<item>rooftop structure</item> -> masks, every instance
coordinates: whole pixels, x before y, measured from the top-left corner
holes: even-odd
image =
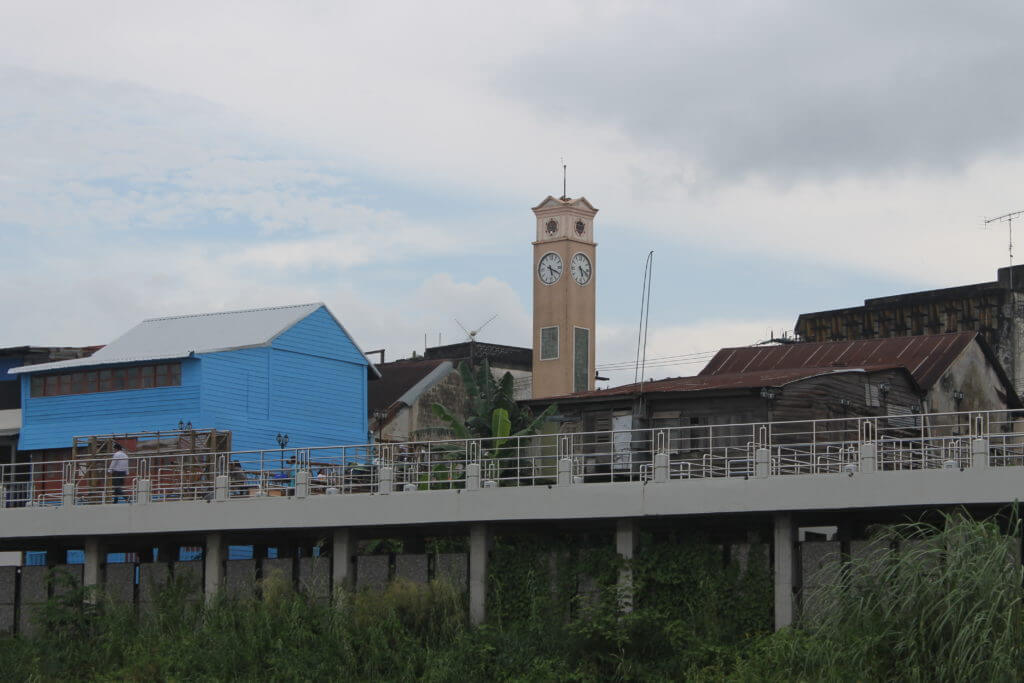
[[[1019,393],[1024,389],[1024,363],[1020,360],[1024,348],[1024,265],[998,269],[996,281],[867,299],[863,305],[801,314],[796,322],[795,331],[798,338],[812,342],[886,338],[958,332],[976,332],[981,334]]]

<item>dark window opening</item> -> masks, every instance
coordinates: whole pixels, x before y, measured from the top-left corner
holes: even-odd
[[[94,393],[181,385],[181,363],[166,363],[157,365],[129,366],[121,368],[82,372],[60,373],[33,376],[30,381],[31,397],[56,396]]]

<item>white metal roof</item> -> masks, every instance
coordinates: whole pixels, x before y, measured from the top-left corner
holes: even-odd
[[[99,350],[90,357],[24,366],[10,370],[12,374],[45,371],[66,368],[181,358],[187,357],[191,354],[208,353],[268,345],[280,334],[324,305],[320,303],[307,304],[225,312],[147,319]]]

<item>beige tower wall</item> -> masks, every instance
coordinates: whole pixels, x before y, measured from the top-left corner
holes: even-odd
[[[585,390],[592,390],[594,386],[596,339],[596,293],[597,279],[596,244],[593,240],[593,218],[597,211],[583,198],[567,201],[550,198],[534,209],[537,219],[537,239],[534,243],[532,270],[533,287],[533,397],[537,398],[574,393],[574,328],[579,327],[589,330],[587,381]],[[547,286],[539,279],[537,269],[540,259],[549,252],[559,254],[563,264],[562,277],[555,283]],[[593,266],[590,281],[582,286],[576,283],[570,271],[570,259],[577,253],[584,253]],[[541,360],[541,329],[552,326],[558,326],[558,358]],[[554,218],[559,226],[555,234],[548,234],[545,225]],[[575,230],[576,221],[583,221],[585,225],[584,234],[578,235]]]

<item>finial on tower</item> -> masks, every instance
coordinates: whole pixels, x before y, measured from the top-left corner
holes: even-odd
[[[564,155],[561,159],[563,172],[563,193],[560,200],[567,201],[566,180],[566,165],[564,161]]]

